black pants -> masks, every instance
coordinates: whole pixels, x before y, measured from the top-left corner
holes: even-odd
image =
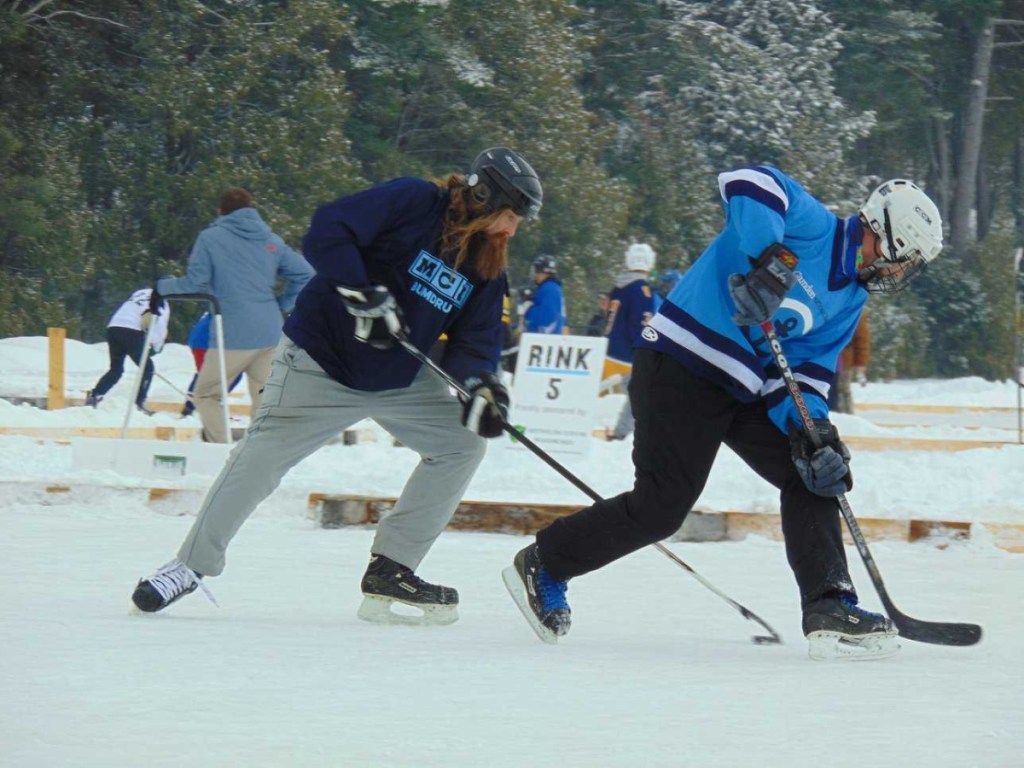
[[[120,379],[124,370],[124,360],[127,355],[137,366],[141,359],[146,336],[145,332],[121,327],[107,327],[107,339],[110,362],[108,371],[103,375],[93,389],[93,394],[98,397],[106,394]],[[139,391],[136,398],[136,404],[140,406],[144,404],[155,371],[151,356],[147,360]]]
[[[637,349],[628,393],[636,421],[633,455],[636,476],[632,490],[560,519],[536,535],[542,562],[552,576],[562,580],[584,574],[676,532],[702,492],[721,443],[725,443],[757,473],[781,491],[781,519],[788,560],[796,578],[804,605],[831,590],[853,591],[843,545],[837,500],[815,495],[805,487],[791,460],[788,440],[770,420],[762,402],[741,403],[714,384],[690,372],[667,354]]]

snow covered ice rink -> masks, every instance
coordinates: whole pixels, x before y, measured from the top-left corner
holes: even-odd
[[[194,518],[158,513],[126,478],[81,475],[72,465],[68,445],[0,435],[0,767],[59,766],[407,766],[416,768],[486,766],[671,766],[1016,768],[1024,764],[1024,664],[1022,660],[1024,557],[995,548],[980,531],[967,542],[872,542],[871,549],[897,607],[919,619],[980,622],[986,637],[974,648],[943,648],[904,641],[901,654],[880,663],[816,663],[807,659],[795,589],[781,544],[754,536],[740,542],[670,546],[702,575],[777,628],[785,645],[753,645],[759,628],[650,547],[569,585],[574,630],[556,646],[540,644],[509,599],[498,575],[527,537],[445,532],[420,568],[421,576],[459,588],[461,620],[451,627],[416,628],[369,625],[355,618],[372,532],[364,529],[323,530],[305,516],[309,490],[394,495],[416,462],[411,452],[382,442],[326,448],[296,469],[254,515],[233,542],[225,575],[208,581],[221,606],[211,606],[199,591],[155,617],[131,614],[129,596],[136,580],[171,558]],[[1023,522],[1024,447],[1009,446],[956,453],[853,450],[857,487],[848,497],[857,516],[946,516],[979,521]],[[532,456],[491,449],[466,498],[585,503],[576,490]],[[862,401],[1014,406],[1017,394],[1009,385],[967,381],[875,384],[854,391]],[[0,426],[121,426],[133,369],[98,411],[78,407],[51,413],[0,401]],[[778,507],[774,492],[725,451],[702,499],[710,508],[768,511]],[[45,340],[0,340],[3,396],[45,394]],[[585,467],[571,467],[605,495],[629,486],[629,443],[596,443]],[[105,346],[68,342],[68,389],[79,396],[105,368]],[[951,423],[886,428],[859,417],[836,416],[842,434],[963,437],[967,429]],[[185,386],[191,366],[186,348],[172,345],[156,360],[159,372]],[[878,599],[854,549],[847,552],[864,604],[878,610]],[[1015,423],[970,430],[971,439],[1016,439]],[[133,418],[133,425],[197,425],[160,414]],[[45,493],[48,482],[89,489],[81,494]],[[157,379],[152,399],[178,399]],[[200,489],[213,478],[182,478],[182,487]]]

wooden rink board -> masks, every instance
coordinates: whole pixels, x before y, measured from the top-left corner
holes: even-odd
[[[858,517],[857,521],[867,541],[928,542],[942,549],[954,542],[984,541],[1010,553],[1024,554],[1024,524],[914,519],[889,519]],[[581,507],[575,505],[464,500],[458,507],[449,526],[450,530],[532,535],[559,517],[573,513]],[[778,513],[757,513],[734,511],[716,511],[698,508],[691,511],[682,527],[670,540],[693,542],[743,541],[748,535],[758,535],[774,541],[783,541]],[[206,489],[154,487],[122,487],[56,484],[12,481],[0,484],[42,494],[84,498],[111,491],[131,495],[144,494],[148,505],[160,513],[179,516],[196,515],[206,495]],[[397,498],[313,492],[307,495],[306,517],[324,529],[374,525],[395,505]],[[848,546],[854,545],[844,525],[844,537]]]
[[[851,436],[842,438],[853,450],[941,451],[956,452],[990,448],[999,449],[1020,445],[1015,441],[888,437],[884,436]],[[0,426],[0,435],[18,435],[58,441],[73,437],[98,437],[121,438],[121,429],[117,427],[64,427]],[[857,405],[859,411],[894,411],[928,413],[1001,412],[1016,412],[1015,408],[988,406],[959,406],[866,403]],[[139,420],[147,418],[140,415],[125,436],[134,439],[179,440],[199,440],[199,427],[160,426],[156,427],[139,426]],[[381,436],[373,431],[364,429],[349,429],[336,438],[347,445],[380,440]],[[146,406],[155,411],[178,413],[182,403],[149,401]],[[228,407],[232,416],[249,416],[249,405],[232,403]],[[40,407],[46,407],[46,398],[16,398],[11,401],[29,402]],[[593,437],[607,440],[610,429],[598,428],[592,431]],[[67,406],[84,406],[84,401],[80,398],[67,398]]]
[[[867,541],[910,541],[933,540],[940,546],[982,535],[996,546],[1009,552],[1024,553],[1024,524],[1002,524],[912,519],[906,520],[857,517],[857,522]],[[529,535],[558,518],[576,511],[580,506],[464,500],[458,507],[449,526],[453,530],[507,533]],[[752,534],[778,541],[782,540],[780,517],[775,513],[694,510],[688,516],[683,526],[672,539],[682,541],[736,541]],[[307,502],[307,516],[325,528],[337,528],[352,525],[372,525],[393,508],[397,498],[338,494],[310,493]],[[848,545],[854,544],[844,524],[844,537]]]
[[[850,436],[843,439],[852,450],[879,451],[934,451],[955,452],[984,449],[1009,449],[1020,447],[1018,443],[1001,441],[871,437]],[[66,426],[60,427],[0,426],[0,436],[28,436],[43,440],[64,441],[73,437],[99,437],[117,439],[122,438],[121,427],[82,427]],[[183,427],[171,426],[141,427],[135,426],[128,429],[125,437],[132,439],[143,439],[177,441],[188,441],[199,440],[199,427]],[[380,435],[369,430],[347,430],[335,439],[349,445],[380,440]],[[592,435],[600,439],[607,439],[606,430],[595,430]],[[232,430],[236,441],[244,430],[236,427]]]

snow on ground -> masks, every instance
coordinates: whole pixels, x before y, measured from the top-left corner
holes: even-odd
[[[894,414],[865,410],[862,415],[833,415],[842,436],[998,441],[1003,445],[958,452],[890,450],[854,450],[855,489],[848,495],[854,510],[864,518],[922,518],[975,522],[1024,523],[1024,510],[1018,500],[1019,489],[1024,488],[1024,446],[1018,444],[1017,415],[1012,409],[996,414],[1002,421],[986,428],[957,426],[957,419],[989,420],[994,414],[898,414],[930,425],[881,426],[870,419],[891,420]],[[418,459],[408,450],[393,447],[382,435],[380,440],[357,447],[330,445],[291,471],[278,492],[299,495],[310,492],[395,496]],[[512,448],[504,439],[492,442],[489,453],[467,492],[468,499],[587,504],[587,497],[521,447]],[[945,404],[953,392],[963,390],[959,405],[1015,407],[1017,386],[1011,382],[971,380],[878,383],[855,388],[857,403],[908,403],[914,385],[922,392],[915,404]],[[10,436],[0,439],[0,479],[89,485],[97,476],[73,469],[70,445],[39,444],[35,438]],[[52,412],[0,400],[0,427],[122,427],[136,369],[128,362],[124,377],[97,410],[80,406]],[[724,446],[697,508],[768,513],[778,509],[778,492],[750,470]],[[0,339],[0,396],[41,397],[46,393],[46,338]],[[631,443],[594,440],[586,461],[567,461],[568,468],[601,495],[614,495],[632,485]],[[82,397],[106,368],[106,345],[67,341],[66,379],[69,396]],[[194,369],[189,351],[184,345],[170,344],[156,359],[157,372],[184,390]],[[132,414],[131,426],[199,427],[198,418],[160,412],[151,417]],[[625,396],[614,395],[599,399],[596,427],[613,424]],[[178,402],[182,400],[168,383],[157,377],[150,392],[151,401]],[[205,488],[213,477],[192,475],[163,485]],[[233,395],[232,402],[247,403],[244,383]],[[120,483],[140,485],[139,479],[123,478]]]
[[[781,544],[752,536],[743,542],[671,545],[699,573],[772,624],[787,641],[779,648],[752,644],[759,628],[652,548],[571,583],[574,630],[555,648],[538,643],[504,591],[498,572],[529,538],[446,532],[423,563],[421,575],[459,588],[462,620],[447,628],[378,627],[357,621],[358,587],[373,532],[360,529],[324,531],[305,517],[308,491],[396,495],[416,458],[384,440],[356,446],[329,446],[297,468],[239,532],[223,577],[208,580],[222,607],[214,608],[198,592],[156,617],[130,615],[128,598],[136,580],[171,558],[193,517],[159,513],[123,486],[144,485],[136,479],[75,470],[66,444],[0,435],[0,765],[18,768],[61,766],[378,766],[418,768],[480,766],[848,767],[1016,768],[1024,755],[1020,593],[1024,559],[987,544],[982,529],[967,543],[874,543],[870,546],[894,601],[903,611],[922,619],[974,621],[985,626],[985,639],[973,648],[944,648],[906,642],[899,656],[883,662],[822,664],[809,661],[800,632],[797,597]],[[1019,497],[1024,475],[1020,445],[961,452],[854,451],[857,486],[848,498],[859,517],[909,516],[1024,523]],[[534,457],[493,445],[467,498],[585,503],[580,493]],[[971,381],[878,383],[854,390],[858,402],[1016,407],[1016,384]],[[724,450],[700,504],[713,509],[776,510],[776,493]],[[51,412],[0,402],[0,426],[121,426],[134,367],[100,408]],[[37,396],[46,394],[46,339],[0,339],[0,396]],[[981,431],[955,422],[883,427],[865,416],[836,416],[843,434],[1016,440],[1016,414]],[[630,446],[595,441],[587,462],[571,468],[602,494],[618,493],[631,483]],[[79,397],[105,369],[106,348],[68,341],[68,393]],[[171,344],[156,360],[158,371],[183,388],[192,370],[187,348]],[[851,548],[853,573],[867,607],[880,607],[866,573]],[[133,418],[132,425],[198,426],[196,421],[162,414]],[[609,423],[622,399],[603,398],[600,419]],[[89,492],[48,495],[42,488],[60,482]],[[178,400],[170,386],[157,379],[152,399]],[[200,490],[213,478],[187,476],[179,484]]]

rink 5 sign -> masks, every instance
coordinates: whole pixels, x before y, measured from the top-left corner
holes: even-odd
[[[591,431],[596,425],[596,404],[607,343],[606,338],[539,334],[522,334],[512,390],[512,421],[525,427],[526,434],[547,452],[568,455],[583,455],[591,443]]]

